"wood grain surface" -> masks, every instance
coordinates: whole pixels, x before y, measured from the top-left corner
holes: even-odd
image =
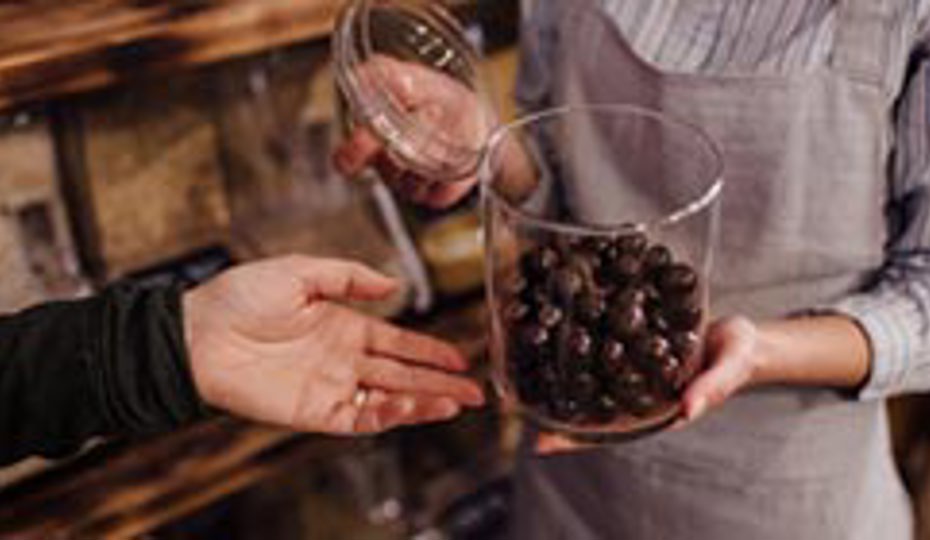
[[[209,101],[196,77],[178,77],[162,85],[137,85],[117,91],[108,91],[60,108],[57,134],[61,175],[70,200],[86,269],[100,285],[197,250],[224,243],[230,219],[223,187],[223,173],[217,154],[217,131],[206,108]]]
[[[173,69],[200,65],[327,35],[342,1],[338,0],[19,0],[15,2],[0,2],[0,107],[101,87],[123,79]]]
[[[35,479],[0,498],[0,538],[22,540],[131,538],[268,476],[290,460],[291,447],[275,452],[270,451],[296,439],[295,435],[282,431],[221,419],[143,444],[109,449],[70,469],[56,470],[52,478]],[[332,447],[331,440],[328,445],[320,441],[313,453],[320,455]]]

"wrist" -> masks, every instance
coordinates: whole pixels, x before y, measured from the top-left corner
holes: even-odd
[[[201,304],[199,288],[193,288],[182,293],[181,302],[182,323],[184,344],[187,354],[188,366],[194,383],[195,389],[201,399],[207,401],[206,390],[199,364],[199,352],[196,337],[199,331],[198,325]]]
[[[757,325],[755,345],[750,358],[752,373],[751,381],[753,385],[782,384],[808,386],[820,386],[846,389],[858,387],[868,375],[869,355],[867,341],[855,323],[846,317],[830,316],[813,316],[766,321]]]
[[[783,382],[784,374],[779,365],[779,359],[784,358],[786,345],[777,322],[766,322],[755,325],[755,346],[753,352],[750,356],[751,373],[750,386],[761,386]]]

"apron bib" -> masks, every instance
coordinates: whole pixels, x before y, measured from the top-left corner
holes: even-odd
[[[890,66],[893,21],[904,0],[842,0],[837,7],[837,32],[830,66],[814,72],[785,76],[667,73],[636,54],[600,1],[554,0],[548,5],[555,39],[551,96],[553,106],[589,103],[629,103],[660,110],[701,127],[721,145],[726,167],[721,236],[711,287],[713,316],[740,313],[756,318],[780,316],[835,300],[863,287],[882,265],[888,232],[884,212],[888,192],[887,173],[892,137],[891,108],[898,88],[886,83],[892,70],[903,75],[904,66]],[[740,395],[690,429],[577,455],[540,459],[526,456],[518,472],[518,516],[515,539],[740,540],[823,539],[902,540],[910,538],[910,514],[891,459],[883,403],[855,403],[826,390],[768,389]],[[610,192],[592,175],[591,196],[576,195],[589,212],[609,211],[604,205],[630,193]]]

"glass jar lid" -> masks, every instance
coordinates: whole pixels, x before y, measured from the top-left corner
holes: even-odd
[[[465,30],[450,12],[433,0],[352,0],[346,6],[337,24],[333,46],[338,84],[356,122],[362,123],[384,142],[389,155],[407,170],[432,180],[455,181],[474,175],[487,139],[497,122],[490,96],[479,66],[479,53],[467,38]]]

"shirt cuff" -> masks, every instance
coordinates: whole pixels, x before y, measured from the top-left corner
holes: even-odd
[[[166,431],[208,416],[208,411],[197,392],[191,371],[183,333],[181,291],[179,287],[142,288],[131,285],[121,285],[110,288],[100,295],[99,337],[98,353],[91,368],[95,375],[101,410],[112,432],[124,434],[148,434]]]
[[[900,392],[903,388],[905,377],[910,368],[911,348],[908,334],[899,321],[887,308],[886,302],[873,296],[854,295],[814,311],[822,313],[830,313],[848,317],[860,327],[869,342],[870,354],[870,373],[864,384],[855,394],[858,399],[864,401],[882,399]]]

